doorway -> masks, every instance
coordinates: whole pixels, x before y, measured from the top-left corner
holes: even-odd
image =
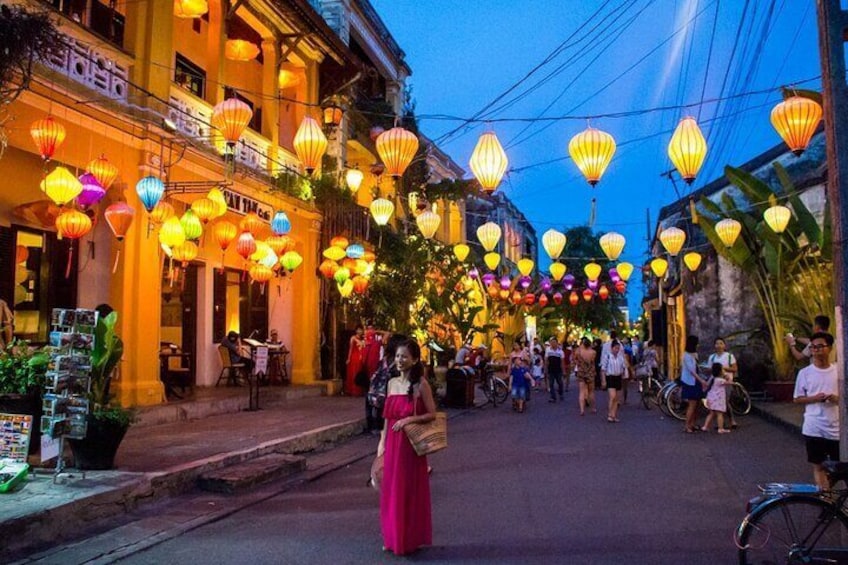
[[[198,265],[190,264],[179,268],[173,277],[167,268],[163,270],[161,301],[160,346],[164,349],[179,350],[185,357],[174,357],[167,359],[168,367],[163,369],[175,370],[180,368],[189,370],[189,382],[193,387],[196,382],[195,368],[196,364],[196,355],[198,283]]]

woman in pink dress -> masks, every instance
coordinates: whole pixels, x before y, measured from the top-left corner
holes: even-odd
[[[412,553],[422,546],[432,545],[432,524],[429,476],[426,456],[417,456],[403,429],[408,423],[424,423],[434,419],[436,409],[431,388],[427,380],[423,378],[424,368],[420,360],[420,346],[413,340],[407,340],[397,347],[395,359],[396,368],[400,375],[389,380],[384,408],[385,423],[376,455],[384,457],[384,467],[381,487],[380,516],[384,550],[400,555]]]
[[[366,342],[363,338],[363,327],[360,325],[356,325],[355,333],[350,340],[346,368],[346,376],[344,386],[345,393],[352,396],[362,396],[366,390],[356,384],[356,375],[364,368],[364,355]],[[370,372],[368,376],[370,379]]]

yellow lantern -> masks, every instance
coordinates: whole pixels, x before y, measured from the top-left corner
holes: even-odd
[[[764,214],[764,218],[768,226],[776,233],[780,233],[784,232],[791,218],[791,210],[787,207],[780,205],[775,205],[765,210]]]
[[[86,235],[92,228],[92,222],[88,215],[75,209],[68,209],[59,214],[55,221],[55,225],[59,234],[60,238],[73,239],[79,239]]]
[[[218,205],[214,202],[206,197],[202,197],[193,201],[191,205],[191,209],[200,221],[205,224],[211,219],[215,218],[218,210]]]
[[[352,294],[355,285],[352,279],[346,279],[342,284],[337,283],[337,287],[342,298],[348,298]]]
[[[171,204],[165,201],[159,201],[150,213],[150,220],[157,224],[161,224],[175,214],[175,210]]]
[[[517,267],[520,273],[525,276],[529,276],[533,269],[535,265],[534,261],[529,258],[521,258],[517,263]]]
[[[481,135],[473,152],[469,163],[473,173],[483,189],[490,193],[496,189],[505,174],[508,164],[507,156],[494,132],[486,132]]]
[[[218,188],[212,188],[207,194],[206,198],[212,201],[216,207],[214,218],[218,218],[222,216],[227,212],[228,206],[223,194]]]
[[[158,238],[159,238],[160,243],[172,249],[181,245],[186,241],[186,237],[184,229],[180,219],[175,216],[172,216],[163,223],[160,229]]]
[[[295,150],[299,159],[303,164],[305,170],[309,175],[320,166],[322,158],[327,149],[328,141],[317,120],[305,115],[297,131],[293,142]]]
[[[461,243],[457,243],[453,248],[454,254],[460,262],[464,262],[468,256],[470,252],[470,248],[467,244]]]
[[[562,263],[558,262],[554,262],[550,265],[549,270],[554,281],[560,281],[566,273],[567,269],[566,265]]]
[[[208,12],[208,4],[206,0],[175,0],[174,5],[174,16],[181,18],[186,18],[190,19],[199,18]]]
[[[567,241],[566,235],[554,229],[550,229],[543,234],[542,239],[543,246],[546,252],[552,260],[556,261],[563,251]]]
[[[46,118],[37,121],[32,124],[30,131],[32,137],[39,150],[39,153],[44,161],[49,161],[55,152],[62,144],[66,136],[66,131],[64,127],[61,123],[55,121],[49,114]]]
[[[626,241],[623,235],[616,232],[609,232],[600,237],[600,246],[607,257],[612,261],[617,260],[623,250]]]
[[[339,247],[330,245],[331,246],[324,250],[322,254],[325,258],[338,262],[347,256],[345,250]]]
[[[494,252],[489,252],[484,255],[484,262],[491,271],[495,271],[500,263],[501,257],[498,253]]]
[[[478,227],[477,232],[476,231],[478,239],[483,247],[487,252],[494,250],[500,240],[502,232],[500,227],[495,222],[488,222]]]
[[[108,190],[113,182],[117,179],[119,172],[118,168],[107,159],[105,155],[101,156],[89,162],[87,166],[87,171],[92,174],[104,190]]]
[[[718,236],[727,248],[732,247],[740,234],[742,227],[741,223],[733,219],[728,218],[720,221],[715,225],[715,230]]]
[[[391,176],[397,178],[401,176],[409,165],[417,152],[419,144],[418,138],[412,133],[400,127],[395,127],[378,135],[376,142],[376,149],[387,170]]]
[[[345,178],[346,184],[350,191],[355,194],[359,189],[363,181],[364,177],[364,173],[357,168],[351,168],[346,171]]]
[[[249,41],[238,39],[228,39],[225,44],[225,57],[230,60],[242,62],[246,62],[256,59],[260,52],[260,47]]]
[[[697,123],[693,117],[685,117],[680,122],[674,132],[668,147],[668,154],[671,160],[687,184],[691,184],[694,180],[704,161],[707,150],[706,141]]]
[[[656,276],[656,277],[661,278],[664,276],[667,271],[668,267],[668,263],[665,259],[661,258],[656,258],[651,261],[650,265],[651,269]]]
[[[696,271],[700,265],[702,260],[702,256],[696,252],[689,252],[684,255],[683,260],[688,269],[692,272]]]
[[[43,179],[40,184],[41,189],[57,206],[63,206],[78,196],[83,191],[83,185],[69,170],[61,166],[57,166],[54,170]]]
[[[568,148],[571,158],[586,178],[590,185],[595,186],[599,181],[612,159],[616,148],[615,141],[611,135],[595,128],[590,127],[576,135],[570,140]]]
[[[772,110],[770,118],[773,126],[795,155],[800,156],[807,147],[811,138],[815,132],[817,126],[822,117],[822,106],[813,100],[796,95],[789,98],[780,103]]]
[[[294,271],[301,265],[303,261],[303,257],[296,251],[287,251],[280,259],[280,263],[290,274]]]
[[[675,227],[670,227],[665,229],[660,233],[659,238],[666,251],[672,256],[677,256],[684,244],[686,239],[686,234],[682,229]]]
[[[416,222],[423,236],[427,239],[432,238],[440,225],[441,219],[438,214],[428,210],[427,210],[416,216]]]
[[[294,87],[300,84],[301,78],[297,72],[283,68],[278,72],[278,88],[281,90]]]
[[[616,266],[616,270],[619,276],[623,281],[627,282],[629,279],[634,269],[634,267],[631,263],[627,262],[621,262]]]
[[[250,267],[248,272],[251,280],[260,284],[264,284],[273,278],[274,274],[272,269],[262,264],[252,264]]]
[[[255,249],[253,253],[249,256],[249,259],[254,262],[261,262],[269,253],[273,253],[272,249],[266,242],[262,241],[255,241]]]
[[[378,226],[385,226],[388,222],[394,210],[394,204],[388,200],[383,198],[379,198],[372,201],[370,208],[371,213]]]
[[[236,98],[230,98],[221,102],[214,107],[211,122],[212,125],[219,130],[228,146],[232,147],[237,143],[253,116],[253,112],[249,105]]]
[[[191,241],[185,241],[184,243],[171,249],[173,259],[184,264],[190,263],[192,261],[198,256],[199,250],[196,244]]]
[[[602,271],[602,266],[594,262],[590,262],[584,266],[584,272],[589,280],[597,280],[600,275]]]

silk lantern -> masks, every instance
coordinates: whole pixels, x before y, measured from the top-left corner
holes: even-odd
[[[159,236],[158,236],[160,243],[172,249],[180,245],[186,241],[186,237],[184,229],[180,219],[175,216],[172,216],[163,223],[159,231]]]
[[[249,267],[248,273],[252,281],[259,283],[264,288],[264,284],[273,278],[274,274],[272,269],[262,264],[254,264]]]
[[[132,222],[135,212],[129,205],[123,202],[116,202],[107,207],[104,212],[104,216],[107,223],[116,238],[120,242],[124,239]]]
[[[484,255],[484,262],[489,269],[493,271],[497,268],[500,263],[501,257],[499,253],[493,252],[489,252]]]
[[[216,216],[218,209],[217,204],[213,201],[206,197],[202,197],[193,201],[191,204],[191,209],[203,225]]]
[[[301,80],[301,76],[296,72],[289,69],[280,69],[278,76],[278,88],[281,90],[292,88],[300,84]]]
[[[212,230],[213,238],[220,248],[222,253],[222,270],[223,267],[226,251],[238,235],[238,229],[233,223],[225,220],[220,220],[213,226]]]
[[[394,204],[389,200],[382,198],[377,198],[370,203],[370,210],[373,217],[378,226],[386,226],[394,210]]]
[[[252,212],[245,215],[239,223],[239,229],[243,232],[248,232],[255,238],[257,238],[265,228],[265,222],[255,213]]]
[[[303,261],[303,257],[296,251],[287,251],[280,259],[280,263],[287,272],[291,273],[297,269],[301,265]]]
[[[361,295],[365,293],[367,290],[369,282],[367,278],[363,276],[358,275],[352,279],[353,283],[354,292]]]
[[[557,230],[553,229],[550,229],[543,234],[542,239],[543,247],[550,258],[554,261],[558,259],[565,247],[567,240],[565,235]]]
[[[214,203],[216,207],[214,218],[219,218],[225,215],[228,209],[228,205],[224,196],[220,189],[216,188],[211,188],[206,197]]]
[[[265,243],[279,256],[292,249],[293,243],[289,237],[273,235],[265,239]]]
[[[106,196],[106,191],[91,173],[85,173],[78,178],[83,188],[76,198],[77,205],[84,211],[94,206],[102,200]]]
[[[65,274],[66,279],[70,277],[74,248],[73,241],[84,237],[92,228],[92,222],[88,215],[82,212],[72,209],[63,211],[56,219],[55,224],[60,238],[72,240],[69,246],[68,259]]]
[[[416,216],[416,223],[423,236],[427,239],[433,238],[441,222],[441,216],[431,211],[427,210]]]
[[[666,274],[668,267],[668,263],[665,259],[661,258],[654,258],[650,263],[650,267],[653,272],[657,278],[662,278]]]
[[[563,295],[559,292],[555,292],[552,297],[554,304],[558,306],[561,305],[563,299]]]
[[[358,191],[363,181],[364,177],[364,173],[357,168],[351,168],[346,171],[345,178],[346,185],[350,191],[354,194]]]
[[[569,154],[576,165],[586,178],[590,185],[595,186],[599,181],[611,161],[616,149],[615,141],[611,135],[595,128],[590,127],[571,138],[568,146]]]
[[[512,286],[512,282],[510,277],[507,275],[503,275],[500,279],[499,284],[501,289],[508,289]]]
[[[597,280],[600,275],[602,271],[602,267],[598,264],[593,262],[589,262],[584,267],[584,272],[588,280]]]
[[[305,116],[297,130],[293,143],[295,151],[307,174],[311,174],[320,166],[323,156],[326,151],[328,144],[327,138],[316,120],[309,116]]]
[[[341,248],[339,249],[345,250],[350,244],[349,238],[342,236],[334,236],[330,241],[330,246]]]
[[[796,95],[788,98],[774,107],[770,117],[772,125],[790,149],[796,156],[800,156],[807,147],[822,117],[823,111],[821,105],[814,100]]]
[[[523,301],[526,306],[531,306],[535,303],[536,299],[534,294],[530,293],[524,296]]]
[[[563,285],[566,289],[567,290],[571,290],[573,287],[576,281],[576,279],[573,275],[569,273],[563,277]]]
[[[727,218],[716,223],[715,230],[718,236],[727,248],[732,247],[740,234],[742,227],[741,223],[733,219]]]
[[[189,19],[199,18],[208,12],[208,2],[205,0],[174,0],[174,17]]]
[[[525,290],[529,288],[532,283],[532,277],[528,276],[521,276],[519,279],[519,285]]]
[[[470,252],[470,248],[467,244],[459,243],[453,246],[453,251],[455,256],[460,262],[464,262],[468,256]]]
[[[291,223],[287,215],[284,211],[277,211],[274,216],[271,223],[271,228],[274,234],[280,236],[284,236],[291,232]]]
[[[484,190],[489,193],[493,192],[500,183],[506,171],[508,164],[507,156],[494,132],[486,132],[481,135],[473,152],[469,162],[472,172]]]
[[[601,299],[605,301],[609,296],[610,293],[606,285],[601,285],[598,291],[598,295]]]
[[[49,114],[46,118],[37,121],[32,124],[30,130],[31,136],[37,147],[40,155],[45,162],[49,161],[65,140],[66,132],[64,126],[54,120]]]
[[[567,269],[565,264],[558,262],[554,262],[549,266],[549,271],[554,281],[560,281],[565,274]]]
[[[538,299],[539,306],[544,309],[548,304],[549,303],[549,299],[547,295],[545,294],[541,294]]]
[[[616,266],[616,270],[620,278],[624,281],[628,281],[635,267],[631,263],[625,262],[621,262]]]
[[[675,227],[670,227],[665,229],[660,233],[659,238],[663,246],[671,256],[677,256],[684,244],[686,239],[686,234],[682,229]]]
[[[571,306],[575,306],[577,305],[579,301],[579,297],[576,291],[572,291],[569,296],[569,302]]]
[[[349,269],[345,267],[340,267],[334,274],[334,279],[338,284],[342,284],[351,278],[351,273]]]
[[[594,294],[591,289],[586,289],[582,292],[582,296],[584,300],[584,301],[588,302],[592,300]]]
[[[775,233],[783,233],[788,225],[792,214],[790,208],[780,205],[775,205],[766,209],[763,215],[766,223]]]
[[[337,283],[337,287],[342,298],[348,298],[354,290],[354,283],[352,279],[348,279],[341,283]]]
[[[683,179],[688,184],[692,184],[704,161],[707,150],[706,141],[695,119],[691,117],[685,117],[680,122],[674,132],[668,147],[668,155]]]
[[[521,258],[517,263],[517,267],[520,273],[525,276],[529,276],[533,269],[535,265],[534,260],[527,258]]]
[[[184,267],[198,256],[199,252],[198,246],[192,241],[186,241],[183,243],[173,248],[172,249],[172,258],[176,261],[181,262],[183,267]]]
[[[161,224],[174,215],[175,211],[172,205],[165,201],[159,201],[150,213],[150,220],[157,224]]]
[[[214,107],[211,122],[212,126],[219,130],[227,145],[231,148],[237,144],[253,116],[253,111],[248,104],[236,98],[230,98],[221,102]]]
[[[418,138],[411,132],[400,127],[395,127],[378,135],[376,142],[376,149],[389,174],[396,179],[402,176],[417,152],[419,144]]]
[[[345,250],[339,247],[331,245],[321,253],[324,257],[333,261],[339,261],[346,257],[346,254]]]
[[[186,239],[191,241],[199,239],[203,233],[203,227],[201,221],[191,209],[187,209],[180,219],[180,223],[182,224]]]
[[[42,191],[58,206],[63,206],[73,200],[80,195],[83,189],[83,185],[69,170],[62,166],[58,166],[41,181],[40,186]]]
[[[688,269],[692,272],[696,271],[700,265],[702,261],[702,255],[696,252],[689,252],[684,255],[683,260]]]
[[[362,244],[355,243],[353,244],[349,244],[346,249],[346,253],[347,257],[354,259],[359,259],[364,258],[365,250]]]
[[[239,39],[228,39],[225,44],[225,57],[231,61],[246,62],[256,59],[260,52],[260,47],[250,41]]]
[[[119,175],[119,169],[107,159],[106,156],[101,154],[99,157],[89,162],[86,168],[89,173],[94,176],[98,183],[104,190],[108,190]]]
[[[626,290],[627,284],[624,280],[620,280],[615,283],[615,290],[620,294],[624,294]]]
[[[498,224],[491,222],[487,222],[477,228],[476,232],[478,239],[483,247],[488,252],[493,251],[497,245],[501,237],[502,231]]]
[[[319,266],[318,271],[326,278],[332,278],[335,273],[340,267],[336,262],[329,259],[325,259]]]
[[[623,235],[616,232],[609,232],[600,237],[600,245],[603,251],[609,260],[613,261],[617,260],[624,248],[626,241]]]
[[[246,231],[240,234],[236,242],[236,252],[246,261],[257,250],[257,244],[253,235],[250,232]]]
[[[138,181],[136,185],[136,192],[143,206],[148,213],[152,212],[163,196],[165,191],[165,185],[160,179],[154,176],[146,176]]]

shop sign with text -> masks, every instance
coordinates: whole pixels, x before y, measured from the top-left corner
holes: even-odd
[[[252,212],[257,214],[263,220],[270,222],[274,213],[273,207],[262,203],[256,200],[224,188],[223,193],[229,210],[239,214],[245,215]]]

